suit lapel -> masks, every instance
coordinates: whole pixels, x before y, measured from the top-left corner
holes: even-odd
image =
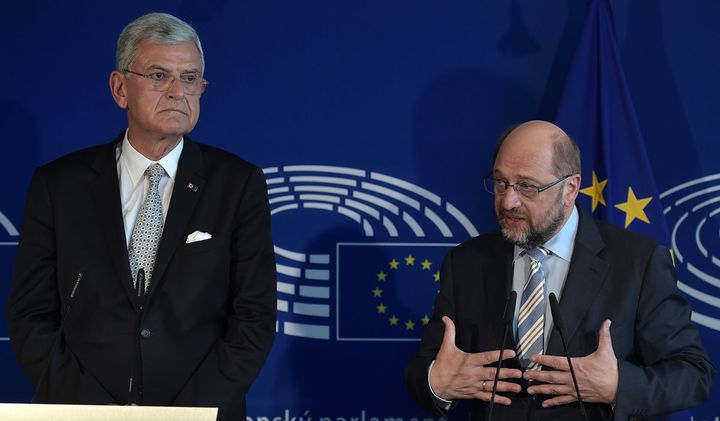
[[[180,245],[188,223],[197,202],[202,193],[205,182],[203,175],[203,161],[202,154],[198,145],[185,136],[183,150],[179,162],[171,199],[159,246],[151,281],[149,294],[151,294],[161,286],[165,279],[164,274],[175,252]]]
[[[98,174],[97,178],[90,185],[91,192],[96,208],[96,212],[100,225],[100,230],[105,238],[111,259],[119,278],[129,297],[133,297],[132,285],[122,211],[119,182],[117,171],[117,160],[116,156],[118,144],[123,140],[124,133],[119,138],[115,139],[112,143],[101,149],[92,167]]]
[[[495,253],[493,256],[489,265],[489,274],[485,283],[487,313],[494,319],[493,326],[497,345],[501,344],[503,339],[504,327],[502,317],[505,309],[506,299],[512,288],[513,266],[513,245],[501,238],[501,235],[497,232],[499,246],[494,249]],[[506,349],[510,349],[514,348],[514,339],[511,331],[506,345]]]
[[[608,262],[599,257],[598,253],[605,247],[596,224],[591,215],[578,206],[579,222],[574,249],[567,277],[559,304],[561,316],[564,322],[564,334],[569,345],[581,321],[592,306],[593,301],[598,295],[605,280],[608,269]],[[564,352],[559,334],[553,329],[546,353],[552,355],[563,355]]]

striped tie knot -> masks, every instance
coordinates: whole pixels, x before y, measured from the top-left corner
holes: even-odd
[[[522,254],[527,254],[533,261],[537,261],[541,264],[552,252],[545,248],[541,246],[530,249],[527,249],[522,252]]]

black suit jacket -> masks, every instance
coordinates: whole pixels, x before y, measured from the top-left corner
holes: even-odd
[[[274,339],[276,314],[276,275],[266,187],[262,170],[229,153],[185,139],[148,295],[141,311],[132,288],[118,183],[116,150],[122,136],[110,144],[78,151],[37,169],[28,196],[8,307],[8,321],[12,345],[19,361],[44,403],[127,404],[130,376],[143,394],[134,398],[147,405],[220,406],[221,419],[245,419],[245,395],[266,358]],[[197,230],[213,235],[209,240],[186,244],[187,236]],[[78,277],[82,278],[71,300],[71,293]]]
[[[585,404],[592,419],[642,419],[696,405],[707,398],[715,371],[702,346],[698,331],[690,320],[691,308],[676,287],[676,278],[669,251],[649,239],[593,219],[590,214],[579,208],[579,224],[573,253],[560,304],[570,356],[575,357],[589,355],[597,349],[600,324],[606,319],[612,319],[611,335],[619,366],[619,382],[614,412],[609,405]],[[446,314],[455,322],[457,330],[456,344],[467,353],[500,349],[503,332],[502,316],[506,299],[511,289],[513,245],[502,238],[499,231],[471,239],[450,251],[445,260],[441,274],[441,289],[435,304],[433,317],[424,332],[419,352],[411,360],[405,371],[406,384],[412,396],[428,410],[441,413],[432,400],[428,384],[428,366],[435,357],[442,341],[444,326],[440,318]],[[522,393],[508,396],[514,401],[511,408],[496,404],[493,413],[494,420],[520,420],[524,419],[571,420],[582,419],[577,404],[546,410],[539,407],[542,397],[534,398]],[[553,330],[545,354],[564,355],[559,335]],[[475,419],[484,419],[487,404],[473,400],[472,412]],[[503,365],[519,369],[519,361],[514,359]],[[510,347],[515,347],[514,341],[510,339]]]

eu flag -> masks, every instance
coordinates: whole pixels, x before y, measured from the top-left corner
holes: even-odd
[[[608,0],[593,0],[590,5],[583,32],[568,74],[556,117],[556,123],[578,142],[582,155],[582,184],[578,201],[591,209],[594,215],[598,218],[650,237],[670,248],[670,236],[641,133],[624,75],[616,39],[612,10]],[[666,420],[691,418],[688,410],[668,416]]]
[[[598,218],[646,235],[669,247],[669,233],[645,147],[624,75],[616,40],[612,11],[608,0],[593,0],[590,5],[583,32],[568,74],[555,122],[577,141],[582,153],[582,184],[578,201],[592,210],[593,214]]]
[[[440,277],[440,266],[444,256],[455,244],[417,243],[338,243],[337,248],[338,279],[337,290],[337,340],[387,341],[417,341],[432,312],[432,304],[437,294]]]

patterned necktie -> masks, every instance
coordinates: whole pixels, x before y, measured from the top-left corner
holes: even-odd
[[[550,252],[542,247],[538,247],[524,251],[531,259],[530,273],[522,293],[520,309],[518,315],[518,353],[520,361],[522,367],[529,370],[539,370],[541,366],[530,361],[529,357],[535,354],[542,354],[544,346],[544,321],[546,305],[545,294],[545,273],[542,264]]]
[[[146,169],[145,174],[149,181],[149,188],[146,196],[141,206],[135,223],[130,242],[129,255],[133,287],[139,289],[136,284],[138,269],[143,268],[145,275],[144,291],[147,291],[152,274],[158,247],[163,227],[162,203],[159,188],[160,181],[166,173],[163,167],[158,163],[154,163]]]

